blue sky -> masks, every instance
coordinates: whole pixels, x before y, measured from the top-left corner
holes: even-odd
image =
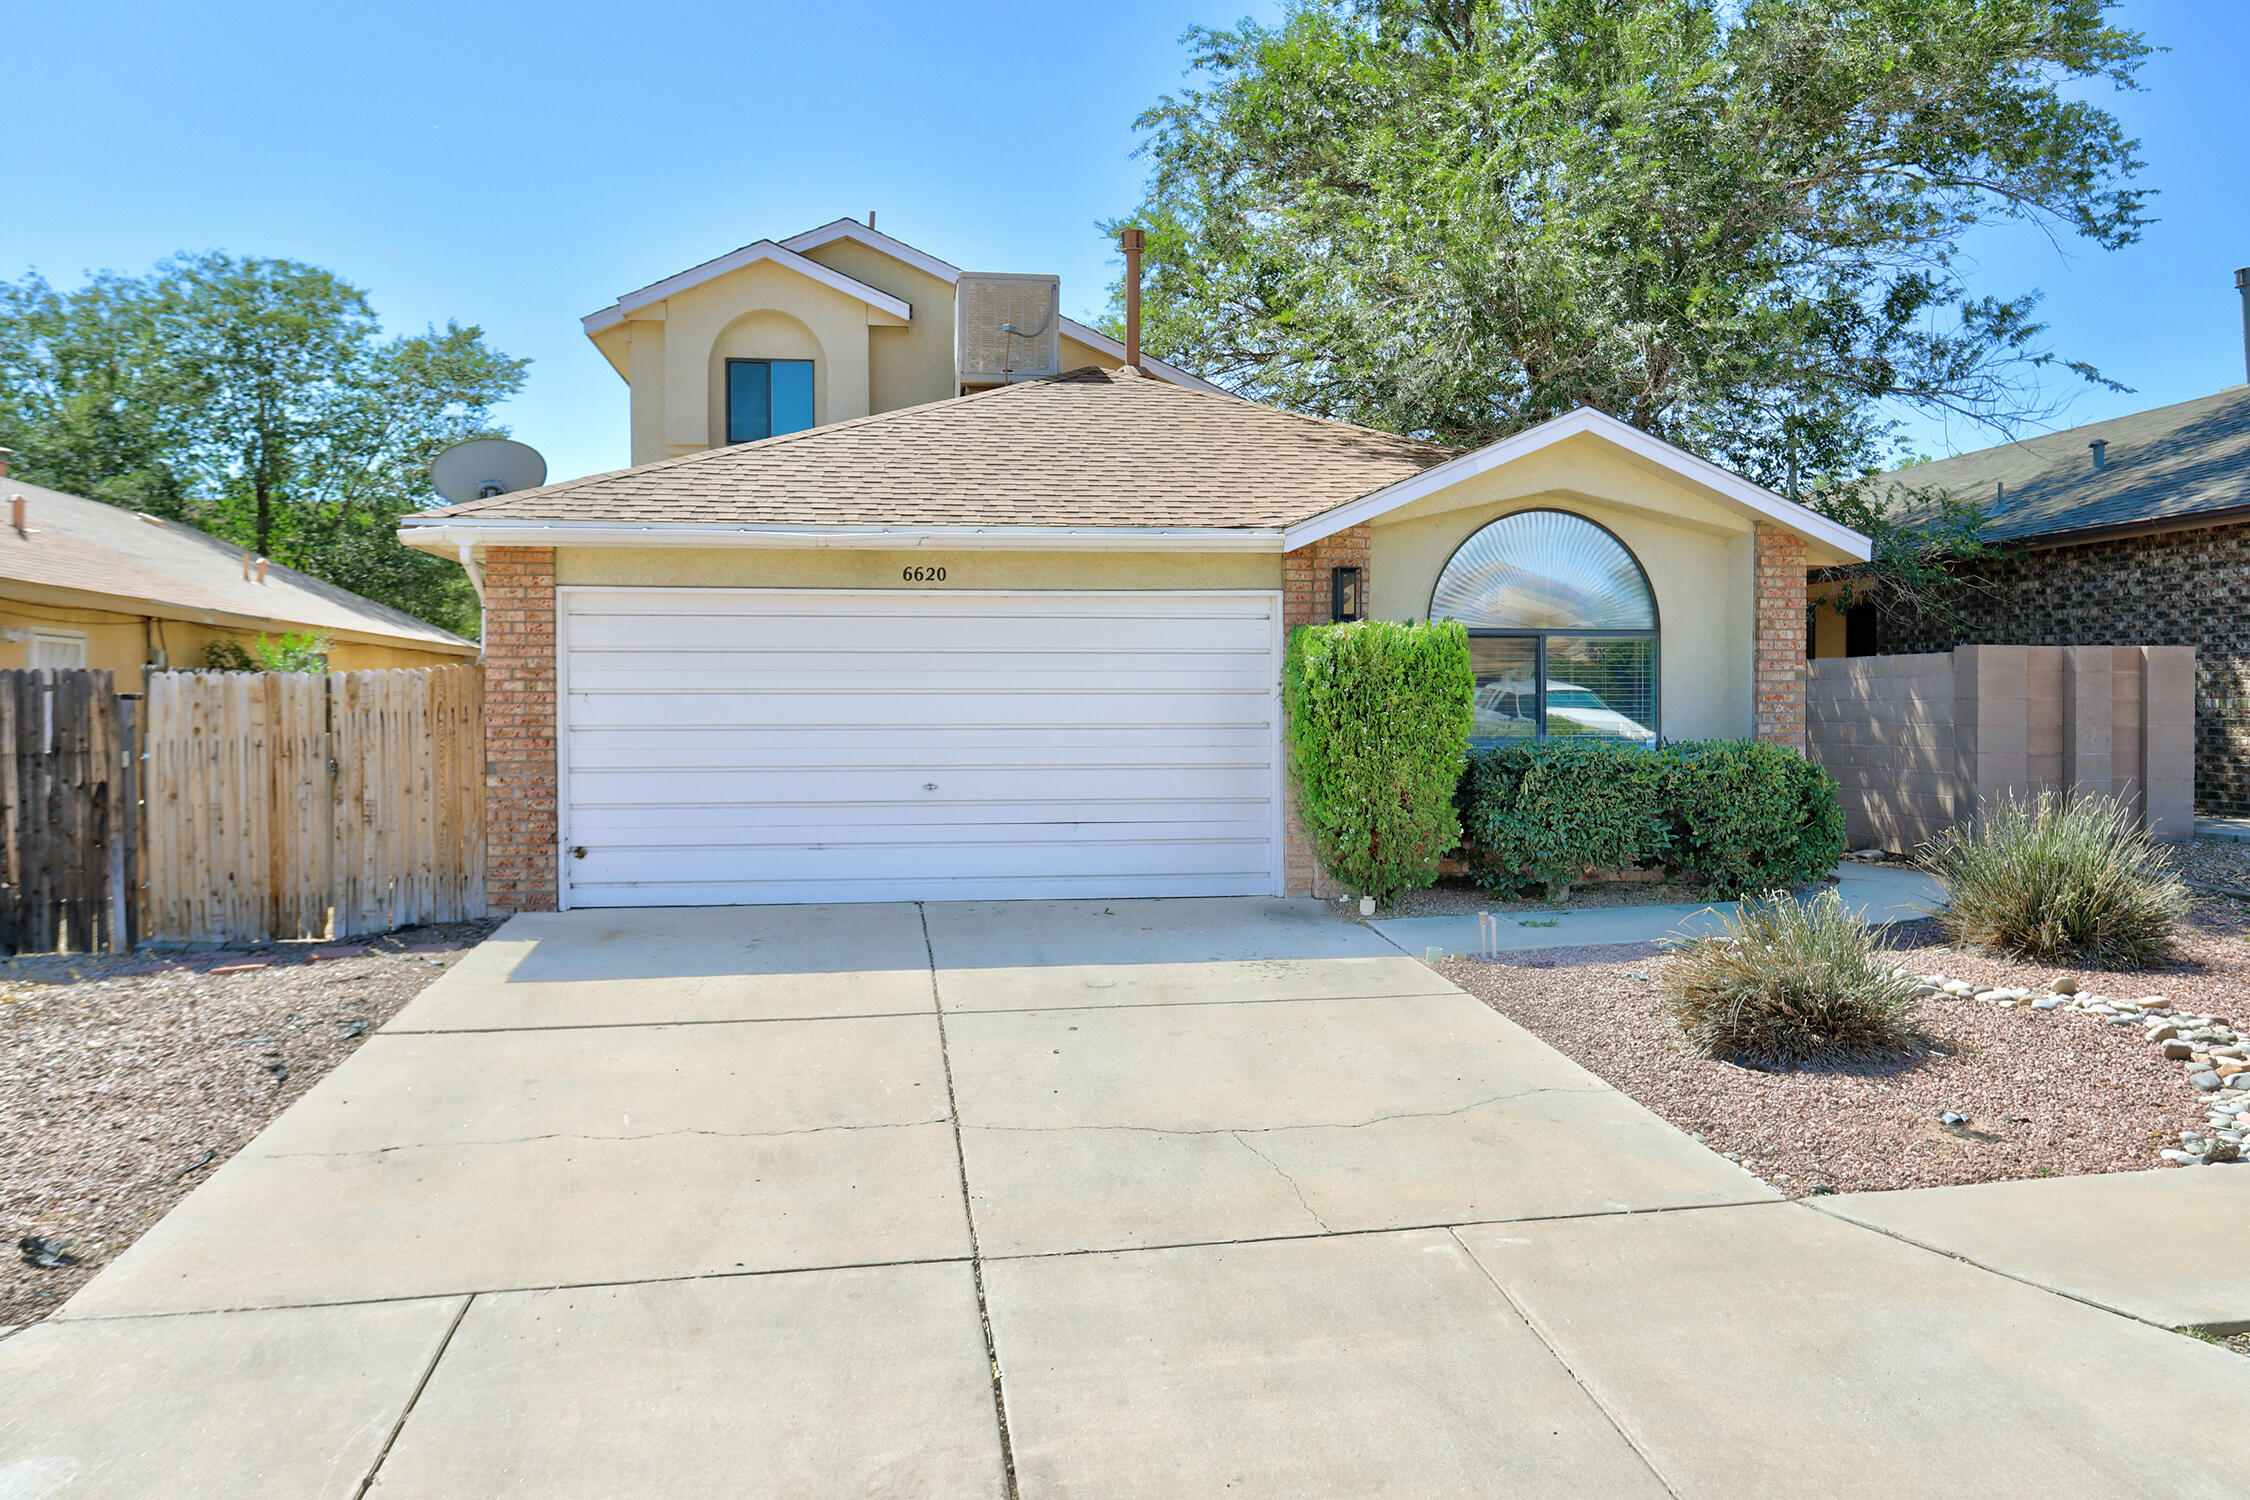
[[[564,478],[626,461],[626,392],[576,322],[617,295],[748,241],[876,210],[880,228],[968,268],[1059,272],[1068,312],[1098,314],[1114,259],[1092,225],[1135,203],[1145,166],[1132,158],[1135,113],[1181,80],[1185,26],[1274,13],[1276,5],[1143,0],[1136,4],[707,4],[668,0],[634,6],[392,3],[358,6],[127,3],[13,8],[0,136],[10,168],[0,198],[0,278],[35,268],[65,286],[96,267],[136,272],[179,248],[291,257],[327,266],[366,288],[393,330],[455,318],[483,325],[498,348],[534,359],[529,386],[501,415]],[[2143,146],[2159,219],[2141,245],[2113,256],[2021,229],[1982,231],[1972,245],[1977,290],[2045,289],[2057,347],[2136,388],[2133,394],[2077,393],[2054,426],[2188,398],[2244,379],[2233,267],[2250,264],[2250,167],[2240,146],[2250,48],[2239,0],[2128,0],[2119,15],[2173,49],[2150,62],[2142,91],[2113,102]],[[1986,433],[1925,421],[1912,434],[1924,452],[1985,445]]]

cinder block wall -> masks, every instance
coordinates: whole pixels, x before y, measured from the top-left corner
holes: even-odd
[[[2193,835],[2196,670],[2193,648],[2172,646],[1964,646],[1949,652],[1814,661],[1806,695],[1811,754],[1838,779],[1852,846],[1908,851],[1996,799],[2050,790],[2107,794],[2127,801],[2159,840],[2185,840]]]

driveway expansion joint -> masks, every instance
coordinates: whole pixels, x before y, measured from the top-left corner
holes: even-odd
[[[462,1297],[461,1304],[421,1373],[420,1377],[355,1492],[355,1497],[365,1497],[368,1493],[459,1329],[475,1299],[474,1293]]]
[[[926,904],[917,901],[915,907],[929,964],[929,979],[947,1101],[955,1146],[963,1212],[970,1243],[969,1263],[987,1363],[1008,1500],[1019,1500],[1020,1490],[1009,1422],[1003,1376],[996,1349],[984,1273],[984,1260],[977,1231],[973,1195],[970,1188],[945,1019],[946,1012],[938,981],[938,968],[929,931]]]
[[[1604,1085],[1584,1087],[1545,1086],[1496,1094],[1448,1110],[1395,1112],[1349,1122],[1311,1122],[1258,1127],[1174,1127],[1112,1123],[1040,1125],[988,1125],[964,1123],[962,1129],[1000,1133],[1064,1133],[1081,1131],[1141,1133],[1168,1136],[1234,1136],[1332,1130],[1353,1131],[1395,1121],[1454,1118],[1497,1103],[1544,1094],[1606,1094],[1614,1091]]]
[[[707,1137],[725,1139],[779,1138],[830,1133],[909,1129],[952,1123],[946,1115],[925,1120],[860,1124],[841,1124],[758,1131],[730,1131],[690,1127],[662,1131],[627,1134],[560,1132],[506,1138],[451,1141],[414,1142],[352,1150],[260,1153],[256,1159],[265,1160],[366,1158],[406,1151],[499,1147],[561,1140],[623,1143],[684,1137]]]

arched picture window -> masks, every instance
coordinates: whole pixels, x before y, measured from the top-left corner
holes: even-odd
[[[1658,737],[1658,618],[1653,591],[1633,554],[1607,528],[1568,512],[1538,509],[1513,513],[1478,530],[1461,545],[1442,571],[1431,600],[1430,619],[1459,621],[1468,628],[1477,683],[1473,738],[1481,743],[1562,736],[1592,736],[1653,745]]]

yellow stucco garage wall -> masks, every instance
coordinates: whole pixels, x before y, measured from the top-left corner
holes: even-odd
[[[867,551],[852,549],[558,549],[554,571],[557,585],[900,589],[925,592],[979,590],[1280,589],[1282,560],[1276,554]],[[943,582],[915,582],[906,577],[908,569],[944,568]]]
[[[1519,509],[1550,508],[1579,514],[1608,528],[1634,553],[1649,577],[1658,607],[1661,732],[1669,738],[1747,738],[1754,732],[1754,543],[1751,522],[1682,486],[1671,484],[1594,445],[1566,444],[1424,498],[1373,524],[1370,541],[1370,614],[1400,621],[1425,619],[1439,574],[1458,546],[1483,525]]]

